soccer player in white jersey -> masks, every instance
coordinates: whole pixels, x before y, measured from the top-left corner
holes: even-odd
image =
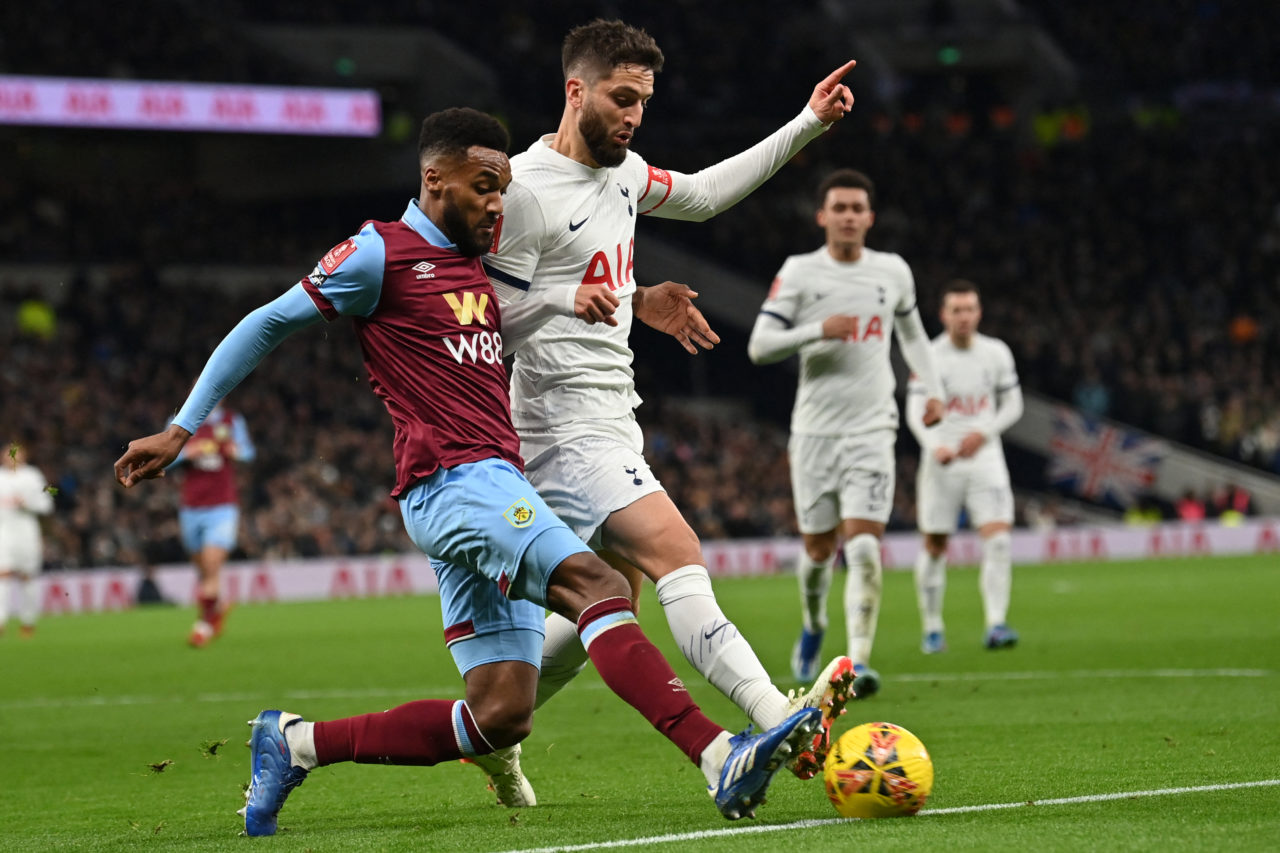
[[[945,394],[946,420],[937,430],[923,428],[923,388],[913,379],[908,397],[907,423],[922,447],[918,475],[918,526],[923,535],[923,547],[914,566],[917,596],[923,627],[922,651],[929,655],[946,650],[943,615],[947,545],[963,506],[981,539],[980,583],[986,628],[983,644],[990,649],[1015,646],[1019,635],[1005,624],[1011,595],[1011,526],[1014,514],[1012,493],[1000,435],[1022,416],[1023,402],[1013,356],[1005,342],[976,332],[982,314],[978,286],[960,279],[946,285],[940,312],[945,331],[931,342]]]
[[[874,221],[874,185],[866,175],[849,168],[831,173],[818,188],[816,222],[825,232],[825,245],[815,251],[789,257],[778,272],[747,345],[750,359],[757,364],[773,363],[799,352],[801,365],[788,449],[794,502],[805,551],[797,568],[802,606],[802,631],[791,656],[794,673],[800,679],[815,670],[827,624],[826,603],[839,536],[848,568],[844,597],[848,656],[855,662],[857,697],[863,699],[879,690],[879,674],[869,666],[882,589],[881,539],[892,508],[895,482],[895,444],[899,415],[895,396],[896,382],[890,362],[890,335],[896,333],[904,357],[926,390],[925,424],[938,423],[942,412],[940,384],[917,307],[914,278],[902,256],[866,247],[865,238]]]
[[[648,33],[621,22],[598,20],[570,31],[562,48],[565,104],[559,128],[511,159],[513,179],[486,267],[501,303],[503,320],[533,316],[547,321],[516,354],[512,374],[512,412],[528,477],[556,514],[630,579],[637,595],[640,571],[653,580],[675,639],[691,664],[760,726],[769,726],[799,705],[824,706],[824,727],[791,769],[806,779],[821,769],[832,719],[843,710],[853,677],[851,661],[834,660],[811,690],[788,697],[776,689],[757,656],[715,600],[698,538],[660,485],[643,457],[643,436],[632,411],[641,401],[635,393],[629,339],[633,317],[676,337],[690,353],[719,341],[689,300],[696,293],[670,281],[652,288],[638,287],[633,273],[635,222],[640,214],[701,221],[730,207],[755,189],[852,106],[852,94],[840,81],[855,63],[849,62],[818,83],[801,113],[770,136],[740,154],[692,175],[652,167],[630,148],[663,63],[662,53]],[[587,659],[572,623],[549,616],[537,702],[541,705],[580,670]],[[506,752],[479,760],[506,805],[526,805],[510,779],[518,778],[518,755]],[[601,291],[611,294],[611,314],[585,306],[584,295]]]
[[[10,613],[10,579],[16,579],[21,595],[18,611],[21,637],[33,636],[40,606],[37,577],[42,565],[42,540],[38,517],[52,512],[54,504],[44,476],[39,469],[27,462],[25,445],[14,442],[5,446],[5,455],[0,460],[0,637],[5,633]]]

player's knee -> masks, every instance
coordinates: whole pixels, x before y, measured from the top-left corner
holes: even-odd
[[[985,556],[991,559],[1009,560],[1011,554],[1011,533],[1007,530],[1002,530],[984,538],[982,542],[982,548]]]
[[[547,605],[555,612],[575,622],[586,607],[605,599],[619,597],[631,599],[631,587],[627,579],[592,552],[580,552],[571,555],[558,565],[549,579],[547,590]]]
[[[870,534],[864,533],[855,536],[847,542],[845,546],[846,558],[850,566],[880,565],[880,539]]]
[[[924,537],[924,545],[926,550],[930,556],[935,558],[943,556],[946,554],[949,536],[945,534],[927,533]]]
[[[804,535],[803,540],[803,546],[806,554],[810,560],[816,563],[824,563],[830,559],[835,552],[836,540],[834,533],[827,535]]]
[[[471,707],[471,711],[476,724],[486,741],[496,749],[512,746],[528,737],[532,730],[532,709],[522,702],[511,702],[499,697],[496,701],[486,702],[477,707]]]

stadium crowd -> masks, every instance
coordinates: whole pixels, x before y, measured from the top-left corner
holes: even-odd
[[[917,92],[892,110],[855,85],[859,102],[834,139],[821,140],[730,213],[695,227],[644,222],[639,233],[685,244],[764,285],[787,255],[818,246],[811,189],[830,168],[852,164],[874,176],[880,189],[871,246],[901,253],[912,264],[930,330],[941,285],[958,274],[982,285],[986,330],[1011,344],[1025,388],[1224,456],[1280,473],[1280,375],[1266,366],[1280,363],[1280,164],[1280,113],[1260,101],[1193,103],[1178,72],[1199,64],[1218,81],[1264,73],[1266,47],[1247,37],[1228,55],[1206,33],[1240,30],[1237,11],[1215,3],[1175,3],[1203,20],[1194,37],[1179,29],[1176,51],[1154,52],[1150,41],[1107,30],[1103,3],[1089,0],[1069,16],[1044,3],[1023,3],[1058,35],[1084,71],[1084,91],[1108,90],[1077,106],[1071,132],[1054,119],[1061,104],[1046,104],[1039,123],[1010,114],[997,81],[959,91],[946,80],[917,81]],[[236,318],[289,283],[230,294],[156,282],[157,271],[174,264],[290,265],[301,275],[327,247],[370,217],[394,218],[405,195],[235,202],[169,173],[141,185],[103,166],[100,183],[52,183],[9,169],[0,172],[0,254],[9,264],[0,283],[0,426],[31,445],[31,458],[60,490],[46,541],[50,564],[72,566],[179,560],[173,487],[125,493],[110,481],[110,465],[128,437],[154,431],[169,413],[139,401],[180,403],[203,358]],[[354,336],[341,324],[293,339],[227,402],[244,414],[261,454],[245,472],[244,556],[306,556],[410,549],[392,501],[388,419],[366,387]],[[797,15],[774,27],[764,5],[745,4],[711,26],[705,13],[677,16],[679,27],[647,21],[670,57],[637,147],[651,162],[691,171],[731,153],[777,126],[804,97],[812,72],[844,56],[817,16]],[[637,374],[648,403],[640,411],[656,472],[703,539],[795,533],[785,457],[785,406],[742,378],[744,359],[713,354],[700,363],[702,387],[743,396],[753,416],[702,417],[662,399],[690,391],[689,369],[677,350],[636,347],[658,367]],[[548,128],[559,110],[557,41],[565,28],[583,17],[566,7],[535,17],[515,3],[499,5],[501,43],[491,58],[510,86],[515,145]],[[119,69],[87,49],[7,36],[0,44],[0,71],[154,77],[176,74],[198,42],[155,47],[166,27],[128,32],[133,49]],[[258,55],[199,50],[215,57],[210,79],[259,79],[271,63]],[[377,6],[388,23],[448,21],[456,7],[407,0]],[[913,523],[913,447],[902,448],[894,527]],[[52,262],[98,272],[52,293],[38,266],[26,275],[15,264]],[[343,23],[369,6],[332,0],[299,5],[312,20]],[[289,20],[289,4],[241,4],[237,16],[269,23]],[[21,163],[32,138],[5,132],[0,154]],[[764,53],[744,63],[732,54],[733,45],[748,43]],[[102,29],[124,26],[122,16],[103,15]],[[772,41],[749,37],[762,26],[780,35]],[[162,325],[151,312],[159,299],[165,306]]]

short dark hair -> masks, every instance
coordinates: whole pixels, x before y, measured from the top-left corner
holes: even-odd
[[[945,302],[946,295],[954,293],[972,293],[980,298],[980,291],[977,285],[971,281],[964,279],[957,278],[950,281],[943,287],[943,299]]]
[[[576,75],[592,82],[607,76],[619,65],[632,64],[648,68],[656,74],[662,70],[664,57],[656,42],[645,30],[631,26],[619,20],[596,19],[587,24],[576,27],[566,35],[562,49],[562,68],[566,80]]]
[[[851,168],[842,168],[831,173],[820,183],[817,194],[817,209],[823,209],[828,192],[834,188],[849,188],[862,189],[866,191],[870,208],[875,210],[875,187],[873,182],[866,174]]]
[[[510,143],[509,133],[495,117],[469,107],[445,109],[427,116],[422,123],[418,148],[420,162],[436,156],[466,156],[469,148],[476,146],[493,149],[506,153]]]

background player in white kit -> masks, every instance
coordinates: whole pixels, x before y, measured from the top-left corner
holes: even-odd
[[[826,598],[830,586],[837,539],[842,538],[848,573],[844,594],[848,656],[855,662],[857,696],[863,699],[879,690],[879,675],[869,664],[878,614],[882,580],[880,543],[893,503],[896,461],[894,449],[899,418],[890,353],[890,334],[896,333],[905,359],[926,390],[923,422],[933,425],[942,417],[941,388],[916,303],[915,283],[908,264],[898,255],[865,247],[865,237],[874,222],[874,184],[865,174],[844,168],[830,174],[819,187],[816,220],[827,236],[823,248],[785,260],[751,333],[747,352],[754,364],[768,364],[800,352],[801,366],[788,446],[795,508],[805,550],[798,569],[803,626],[791,658],[795,676],[802,679],[815,669],[827,623]]]
[[[690,301],[692,290],[670,282],[651,288],[638,288],[633,272],[635,222],[642,214],[699,221],[723,211],[750,193],[852,106],[852,94],[840,81],[854,66],[849,62],[818,83],[802,113],[752,148],[692,175],[654,168],[630,149],[664,58],[651,36],[622,22],[598,20],[569,32],[564,44],[565,105],[559,128],[511,159],[513,178],[486,268],[502,305],[502,320],[543,318],[546,324],[516,353],[512,373],[512,418],[520,435],[526,475],[555,513],[638,588],[635,566],[653,580],[676,641],[691,664],[761,727],[770,727],[800,705],[825,703],[823,729],[792,770],[807,779],[822,767],[831,719],[842,710],[853,676],[849,660],[834,660],[811,691],[788,698],[775,687],[754,652],[716,603],[698,538],[650,470],[643,456],[643,436],[632,411],[641,402],[634,389],[629,336],[633,316],[676,337],[691,353],[718,341]],[[573,624],[555,615],[549,617],[537,701],[539,706],[580,671],[587,659]],[[506,805],[531,805],[521,790],[517,753],[503,751],[479,760]],[[611,313],[585,304],[584,294],[599,294],[601,288],[611,295]]]
[[[38,468],[27,463],[27,454],[24,445],[13,443],[5,447],[4,457],[0,459],[0,636],[6,631],[10,613],[11,579],[17,579],[21,595],[21,603],[18,609],[21,636],[28,637],[33,634],[40,607],[37,578],[42,565],[42,542],[38,516],[50,514],[55,506],[45,478]]]
[[[981,537],[980,583],[986,628],[983,644],[992,649],[1015,645],[1019,635],[1005,624],[1011,591],[1011,527],[1014,516],[1012,491],[1000,435],[1022,416],[1023,402],[1013,356],[1004,341],[978,333],[981,311],[979,289],[969,281],[954,280],[945,287],[941,311],[945,331],[931,342],[946,397],[946,420],[937,430],[923,428],[923,388],[912,381],[907,406],[908,425],[922,447],[918,476],[918,525],[924,540],[915,568],[917,595],[923,628],[922,651],[928,654],[946,650],[943,611],[948,536],[955,531],[962,506]]]

